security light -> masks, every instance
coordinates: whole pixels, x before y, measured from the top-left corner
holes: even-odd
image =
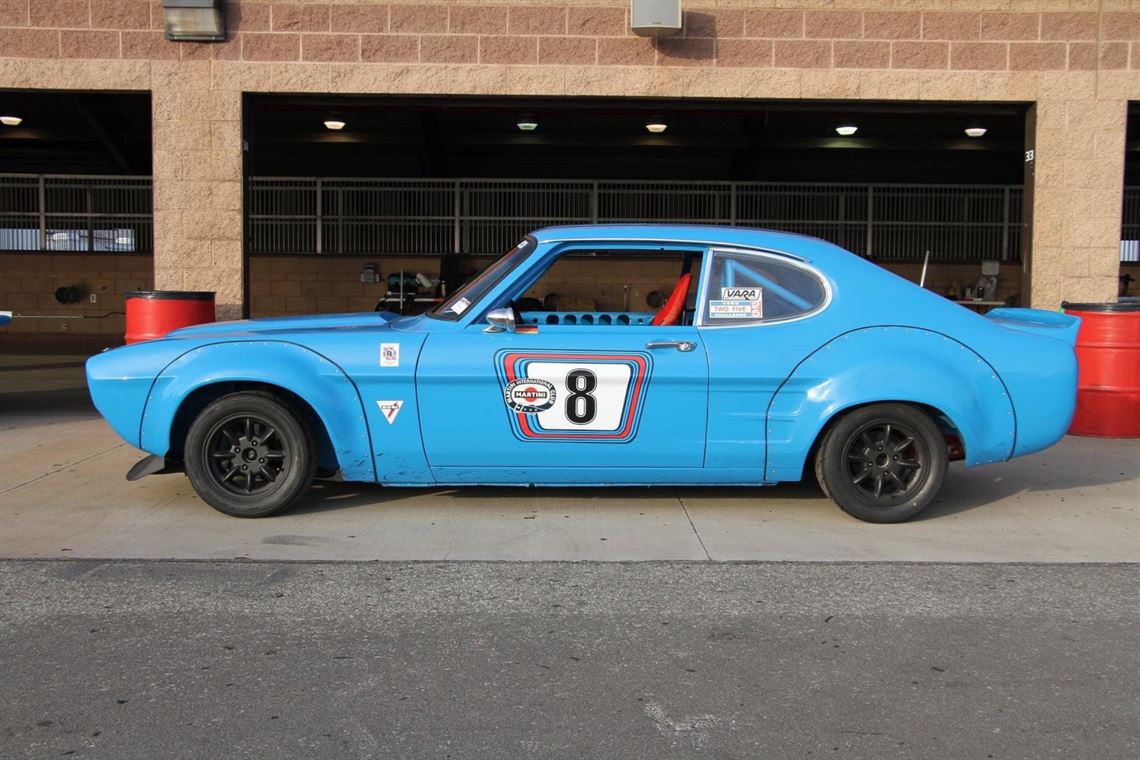
[[[668,126],[663,120],[658,117],[655,117],[645,124],[645,127],[650,133],[657,134],[663,133],[667,130]]]
[[[853,135],[857,132],[858,128],[856,125],[849,123],[843,123],[836,127],[835,131],[842,136],[849,136]]]
[[[224,6],[224,0],[162,0],[165,34],[165,38],[172,41],[211,42],[225,41],[226,37]]]
[[[23,120],[22,117],[5,115],[6,116],[0,116],[0,123],[1,123],[7,126],[17,126],[21,124]]]
[[[345,121],[337,119],[328,119],[323,122],[325,127],[330,130],[338,131],[343,129],[346,125]]]
[[[972,138],[979,138],[983,136],[987,133],[987,128],[979,122],[973,121],[968,124],[964,131],[966,135]]]

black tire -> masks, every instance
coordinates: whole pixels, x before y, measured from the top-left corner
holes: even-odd
[[[270,393],[250,391],[227,395],[208,405],[190,425],[185,444],[185,465],[192,487],[203,500],[219,511],[236,517],[260,517],[279,513],[290,507],[307,492],[314,478],[317,464],[311,428],[306,419],[280,398]]]
[[[896,523],[910,519],[928,506],[937,494],[944,480],[948,465],[948,455],[944,437],[930,417],[915,406],[897,403],[884,403],[859,408],[843,415],[828,431],[820,445],[815,462],[816,475],[825,493],[847,513],[861,520],[878,523]]]

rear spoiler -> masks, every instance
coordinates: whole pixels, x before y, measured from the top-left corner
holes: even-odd
[[[987,313],[985,317],[1002,326],[1016,331],[1058,339],[1071,346],[1075,345],[1080,322],[1080,318],[1063,313],[1045,310],[1022,308],[998,308]]]

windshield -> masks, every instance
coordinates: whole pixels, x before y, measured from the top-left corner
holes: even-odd
[[[476,303],[490,290],[498,284],[512,271],[526,259],[534,248],[535,240],[529,236],[493,263],[472,280],[453,294],[449,299],[428,314],[433,317],[453,321],[457,319]]]

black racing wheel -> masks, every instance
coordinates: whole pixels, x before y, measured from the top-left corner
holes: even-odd
[[[822,488],[844,511],[862,520],[879,523],[895,523],[909,519],[927,507],[940,489],[948,467],[948,454],[944,438],[932,419],[920,409],[907,404],[885,403],[858,408],[842,416],[826,434],[817,453],[815,471]]]
[[[268,516],[285,510],[303,496],[313,481],[317,464],[312,432],[306,419],[280,398],[270,393],[251,391],[231,394],[214,401],[202,411],[190,426],[185,445],[186,471],[193,487],[200,497],[214,508],[229,515],[244,517]]]

